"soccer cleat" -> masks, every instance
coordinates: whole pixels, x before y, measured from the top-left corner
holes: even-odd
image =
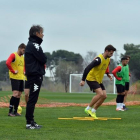
[[[122,108],[116,108],[116,111],[126,111]]]
[[[127,110],[129,109],[125,106],[123,106],[124,111],[125,110]]]
[[[36,122],[32,121],[31,124],[26,124],[26,129],[39,129],[43,126],[37,124]]]
[[[18,113],[14,113],[16,117],[17,116],[21,116],[22,115]]]
[[[32,124],[26,124],[26,129],[40,129],[40,127],[38,127]]]
[[[125,111],[122,107],[120,110],[121,111]]]
[[[7,114],[9,115],[7,116],[15,117],[15,113],[14,115],[12,112]]]
[[[36,127],[40,127],[41,129],[42,125],[38,125],[35,121],[34,124]]]
[[[98,117],[97,117],[95,112],[91,112],[91,117],[95,118],[93,119],[98,119]]]
[[[116,111],[121,111],[121,109],[120,108],[116,108]]]
[[[85,113],[89,116],[91,116],[91,112],[92,114],[91,110],[87,110],[85,107]]]

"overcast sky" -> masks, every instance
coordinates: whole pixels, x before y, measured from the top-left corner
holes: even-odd
[[[27,44],[29,35],[29,30],[31,26],[35,24],[41,24],[44,28],[44,37],[42,45],[44,52],[50,52],[62,49],[62,50],[66,50],[81,54],[83,57],[87,51],[94,51],[98,53],[102,53],[104,49],[108,44],[111,44],[118,49],[118,54],[124,53],[123,45],[127,43],[140,44],[140,0],[23,0],[25,1],[17,0],[0,0],[0,61],[7,59],[11,53],[17,51],[18,46],[21,42]]]

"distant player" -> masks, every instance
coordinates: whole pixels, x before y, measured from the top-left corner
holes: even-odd
[[[116,111],[124,111],[123,106],[125,91],[125,84],[126,78],[125,71],[125,67],[128,63],[128,61],[126,57],[122,57],[124,58],[121,58],[121,64],[118,65],[112,72],[114,76],[116,79],[115,83],[116,85],[117,91],[116,106]]]
[[[127,64],[125,67],[125,77],[126,77],[125,81],[126,79],[125,84],[125,93],[123,105],[123,109],[126,110],[128,109],[125,104],[126,102],[127,95],[129,90],[129,84],[131,73],[130,75],[129,69],[129,65]],[[129,64],[130,58],[130,56],[125,56],[127,59],[127,60]]]
[[[8,116],[12,116],[12,117],[16,116],[20,116],[21,115],[17,113],[18,106],[20,101],[20,99],[23,89],[24,72],[24,59],[23,55],[25,51],[25,46],[26,48],[25,43],[24,45],[23,43],[19,45],[18,50],[17,52],[12,53],[9,57],[6,62],[6,64],[9,70],[9,75],[11,82],[12,90],[13,94],[10,100],[10,103]],[[14,113],[13,110],[13,106],[14,108]]]
[[[97,56],[85,69],[83,74],[82,81],[80,83],[81,86],[84,86],[86,79],[86,81],[89,86],[91,90],[96,92],[96,94],[92,99],[88,106],[85,108],[85,112],[90,116],[91,116],[96,119],[97,119],[96,115],[96,111],[101,104],[103,103],[106,98],[107,97],[105,88],[102,82],[102,80],[109,66],[110,60],[110,58],[116,50],[117,49],[112,46],[113,45],[109,45],[105,47],[104,53]],[[111,81],[112,79],[112,78],[108,71],[107,74]]]

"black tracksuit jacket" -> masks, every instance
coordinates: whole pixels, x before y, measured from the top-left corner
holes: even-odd
[[[47,58],[45,54],[44,54],[42,49],[41,46],[40,46],[43,40],[40,38],[36,36],[30,36],[29,39],[28,43],[25,50],[25,68],[27,79],[29,78],[27,77],[41,76],[45,74],[45,69],[44,65],[46,64],[47,60]]]

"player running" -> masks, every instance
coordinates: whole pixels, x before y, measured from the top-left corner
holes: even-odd
[[[106,98],[107,97],[105,88],[102,82],[103,77],[107,70],[107,74],[111,81],[113,79],[109,73],[109,68],[110,58],[116,50],[117,49],[112,46],[113,45],[109,45],[105,47],[104,53],[97,56],[85,69],[83,74],[82,81],[80,83],[81,86],[84,86],[86,79],[86,81],[89,86],[91,90],[96,92],[96,94],[92,99],[88,106],[85,108],[85,112],[90,116],[91,116],[96,119],[99,119],[96,116],[96,111],[101,104],[103,103]]]

